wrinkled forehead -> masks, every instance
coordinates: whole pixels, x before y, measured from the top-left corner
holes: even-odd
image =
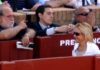
[[[3,7],[3,13],[4,15],[11,14],[12,16],[13,12],[12,9],[9,7]]]

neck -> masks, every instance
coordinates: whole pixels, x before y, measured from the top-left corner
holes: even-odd
[[[42,25],[49,26],[47,24],[42,21],[39,21],[39,23],[44,24]]]
[[[86,41],[84,41],[79,44],[80,46],[84,46],[86,43]]]
[[[79,44],[78,50],[80,51],[82,51],[86,50],[87,44],[87,43],[88,42],[84,41],[80,43]]]

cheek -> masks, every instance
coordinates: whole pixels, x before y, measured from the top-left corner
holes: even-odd
[[[44,21],[47,23],[52,23],[52,21],[49,17],[45,17],[47,18],[44,18]]]
[[[83,41],[84,39],[84,37],[82,36],[75,36],[76,41],[79,42]]]
[[[77,19],[81,21],[85,19],[84,18],[83,16],[79,16]]]
[[[84,41],[86,39],[82,36],[80,36],[79,39],[79,41]]]
[[[46,24],[48,22],[48,18],[43,18],[43,20]]]

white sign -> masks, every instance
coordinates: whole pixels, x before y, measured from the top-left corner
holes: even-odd
[[[73,46],[75,44],[75,40],[73,39],[67,40],[69,39],[65,40],[60,40],[60,46]],[[95,38],[93,39],[94,43],[99,44],[100,44],[100,38]]]

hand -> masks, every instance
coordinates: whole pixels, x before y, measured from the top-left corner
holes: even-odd
[[[33,11],[37,9],[41,4],[40,3],[36,3],[31,9]]]
[[[22,30],[23,29],[27,28],[27,26],[25,22],[23,21],[25,20],[22,21],[18,24],[19,28],[20,26]]]
[[[23,36],[25,37],[22,38],[22,43],[25,47],[26,46],[29,44],[30,40],[29,41],[29,36],[27,34]]]
[[[55,30],[57,32],[67,32],[68,26],[67,25],[63,25],[59,27],[56,27]]]
[[[73,33],[75,26],[76,25],[70,24],[68,26],[68,33]]]

